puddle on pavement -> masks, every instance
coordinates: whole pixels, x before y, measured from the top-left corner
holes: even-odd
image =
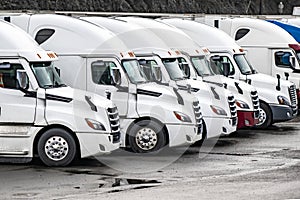
[[[218,147],[224,147],[234,145],[238,143],[238,141],[236,140],[218,140],[215,146]]]
[[[145,188],[155,187],[161,184],[161,182],[157,180],[151,179],[145,179],[125,178],[113,178],[119,175],[113,174],[98,173],[88,169],[72,169],[68,170],[63,171],[72,174],[70,175],[75,174],[83,175],[81,174],[90,175],[97,175],[102,176],[98,178],[98,180],[105,181],[105,183],[99,183],[98,188],[115,188],[123,186],[134,186],[127,189],[116,189],[108,191],[108,193],[120,192],[126,190],[144,189]],[[79,188],[75,187],[73,188],[77,189],[81,189]]]
[[[150,188],[159,186],[161,183],[161,182],[156,180],[150,179],[132,179],[120,178],[116,178],[115,177],[114,182],[111,186],[113,188],[122,187],[122,189],[114,189],[107,192],[108,193],[114,193],[131,190],[136,190]],[[107,185],[105,184],[99,184],[99,188],[103,187],[107,187]],[[125,188],[121,186],[123,186],[133,186],[131,187],[127,187]]]
[[[249,139],[247,138],[253,139],[257,138],[257,136],[255,130],[246,129],[244,130],[240,130],[233,133],[227,136],[224,136],[224,138],[230,138],[245,139],[243,138]]]
[[[144,189],[148,188],[157,187],[153,185],[149,185],[147,186],[140,186],[132,188],[133,190]],[[124,191],[126,190],[120,190],[116,189],[118,190],[113,190],[106,192],[109,193],[115,193]]]
[[[158,184],[162,183],[156,180],[139,179],[130,179],[120,178],[116,178],[115,181],[112,186],[113,187],[121,186],[126,185],[132,185],[149,184]]]
[[[82,174],[87,175],[98,175],[106,177],[115,177],[119,175],[115,174],[111,174],[103,173],[95,171],[93,171],[89,169],[70,169],[68,170],[63,170],[64,172],[69,173],[71,174],[69,175],[74,175],[74,174],[78,175]]]
[[[253,154],[248,153],[234,153],[220,152],[209,152],[209,154],[217,155],[221,155],[234,156],[249,156]]]
[[[282,135],[295,134],[294,132],[298,130],[299,130],[299,128],[291,126],[280,126],[280,127],[273,125],[274,126],[270,126],[269,128],[265,130],[261,130],[261,132],[263,132],[265,134],[278,135]]]

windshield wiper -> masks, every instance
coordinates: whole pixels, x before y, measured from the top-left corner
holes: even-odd
[[[211,76],[211,74],[200,74],[203,76]]]
[[[252,74],[252,71],[247,71],[243,73],[247,75]]]
[[[174,81],[185,80],[185,78],[183,77],[179,77],[181,78],[173,78]]]
[[[67,85],[62,83],[63,84],[56,84],[55,87],[67,87]]]
[[[44,85],[43,88],[46,89],[50,88],[54,88],[54,85],[50,84],[52,85],[48,84],[50,85]]]
[[[146,81],[136,81],[135,84],[140,84],[150,82],[148,81],[144,80]]]

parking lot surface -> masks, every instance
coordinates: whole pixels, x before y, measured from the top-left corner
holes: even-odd
[[[133,199],[237,199],[300,199],[300,123],[297,119],[291,122],[277,124],[266,130],[243,130],[226,137],[222,137],[217,141],[213,139],[206,141],[202,148],[195,146],[186,150],[184,154],[170,163],[163,163],[160,168],[159,162],[164,162],[162,157],[151,162],[142,160],[138,164],[129,160],[125,163],[118,163],[118,160],[113,160],[114,164],[108,166],[105,162],[94,158],[81,160],[76,164],[68,167],[54,168],[45,167],[37,160],[27,164],[17,164],[1,163],[0,168],[0,183],[1,199]],[[172,151],[180,151],[179,148]],[[149,166],[153,165],[153,171]],[[123,166],[118,168],[114,166]]]

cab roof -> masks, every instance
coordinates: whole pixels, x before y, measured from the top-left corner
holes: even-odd
[[[235,38],[238,31],[242,29],[249,30],[244,36],[239,39],[237,38],[236,42],[242,46],[259,46],[279,48],[287,48],[289,44],[297,44],[296,40],[286,31],[280,27],[276,25],[260,19],[246,18],[226,18],[220,20],[220,28],[228,31],[231,37]]]
[[[173,26],[165,23],[163,21],[150,19],[134,17],[119,17],[116,19],[119,19],[127,22],[131,24],[135,24],[145,28],[146,29],[150,31],[162,40],[169,48],[173,48],[181,50],[182,49],[201,49],[190,37],[180,30]]]
[[[171,19],[165,19],[163,20],[164,22],[172,25],[178,28],[184,32],[192,38],[198,45],[207,47],[210,50],[215,50],[236,49],[240,49],[241,47],[236,44],[236,43],[229,35],[222,31],[216,28],[197,22],[189,20],[177,18],[178,19],[175,18]]]
[[[22,57],[29,61],[29,62],[42,61],[52,61],[57,59],[57,56],[52,52],[47,52],[42,49],[26,32],[14,25],[5,21],[1,20],[0,21],[0,39],[1,43],[0,52],[0,57],[4,58],[5,57]]]
[[[53,30],[54,32],[48,39],[41,44],[42,47],[53,50],[60,55],[65,53],[72,54],[91,54],[102,53],[123,52],[128,51],[126,46],[115,34],[108,30],[104,28],[88,22],[78,19],[66,16],[61,15],[49,14],[38,14],[36,15],[31,15],[30,19],[30,23],[28,32],[34,37],[36,37],[39,31],[47,29]]]

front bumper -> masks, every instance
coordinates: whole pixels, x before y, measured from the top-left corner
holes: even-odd
[[[104,154],[107,154],[119,148],[120,144],[120,142],[113,143],[113,136],[107,133],[108,134],[92,133],[76,133],[76,135],[79,141],[80,145],[81,158],[92,156],[96,156]]]
[[[166,124],[167,130],[168,128],[169,138],[169,147],[173,147],[180,146],[190,145],[202,139],[202,135],[203,129],[202,124],[199,128],[199,126],[192,125],[174,124]]]
[[[270,106],[273,116],[273,121],[271,122],[281,122],[290,120],[296,117],[297,115],[297,111],[294,110],[297,109],[295,110],[299,109],[297,107],[293,109],[292,107],[284,105],[273,104],[271,105]]]
[[[251,127],[257,124],[259,120],[258,118],[255,118],[254,113],[254,111],[242,111],[238,110],[237,112],[238,120],[237,129],[240,129],[246,127]]]
[[[203,117],[204,121],[206,125],[207,134],[207,138],[211,138],[216,137],[223,135],[227,135],[231,133],[236,131],[237,125],[237,119],[235,118],[219,118],[207,117]]]

